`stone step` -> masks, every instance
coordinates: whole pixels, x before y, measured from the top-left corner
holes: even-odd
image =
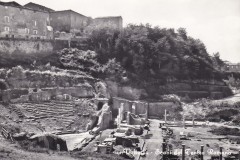
[[[64,119],[74,119],[76,118],[72,115],[74,114],[65,113],[67,114],[61,114],[59,117],[59,114],[55,114],[41,113],[38,113],[34,114],[34,117],[44,116],[48,116],[49,118]]]
[[[33,107],[42,107],[57,108],[74,108],[74,105],[63,105],[57,104],[59,105],[54,105],[40,104],[23,104],[20,106]]]
[[[33,109],[28,108],[24,110],[31,112],[38,111],[38,110],[41,111],[50,111],[59,113],[60,112],[74,112],[74,110],[70,109],[57,109],[43,108],[33,108],[35,109],[31,108]]]
[[[10,109],[14,112],[21,118],[25,117],[24,116],[24,114],[17,108],[13,106],[11,106]]]
[[[51,120],[63,121],[64,122],[73,122],[75,118],[71,117],[73,118],[69,117],[61,117],[57,116],[47,115],[37,114],[39,115],[35,115],[34,118],[35,119],[42,119],[47,118]]]
[[[73,107],[76,105],[72,104],[67,104],[57,103],[59,104],[51,103],[22,103],[24,104],[20,104],[23,105],[38,106],[54,106],[69,107]]]
[[[52,110],[48,109],[37,109],[37,111],[45,112],[52,113],[59,113],[57,114],[64,113],[74,113],[74,111],[72,110],[54,110],[50,109]]]
[[[69,117],[73,115],[67,115],[67,114],[64,116],[56,116],[56,114],[51,115],[53,114],[49,114],[37,113],[39,114],[35,114],[34,117],[42,117],[42,116],[50,118],[55,118],[56,120],[61,119],[68,119],[71,120],[76,118],[71,118]]]
[[[39,113],[42,114],[57,115],[55,114],[60,115],[74,115],[74,112],[62,112],[64,111],[60,112],[53,111],[43,110],[38,110]]]
[[[67,127],[72,123],[66,122],[62,122],[62,124]]]
[[[69,116],[71,115],[67,116],[56,116],[58,115],[54,116],[54,118],[65,119],[67,119],[72,120],[76,118],[77,117]]]
[[[73,110],[75,109],[73,108],[66,108],[62,107],[60,108],[61,107],[56,107],[52,108],[54,107],[50,107],[46,106],[48,107],[42,106],[36,106],[38,107],[34,106],[32,106],[30,107],[28,106],[23,108],[28,109],[43,109],[56,110],[70,110],[68,111]]]

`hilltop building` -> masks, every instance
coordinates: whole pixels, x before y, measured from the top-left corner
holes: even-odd
[[[240,72],[240,63],[228,63],[226,66],[226,70],[230,72]]]
[[[28,38],[47,39],[51,39],[53,36],[52,28],[50,26],[49,16],[49,12],[31,9],[32,8],[27,8],[15,2],[0,2],[0,37],[19,38]]]
[[[59,39],[68,39],[86,36],[94,30],[101,28],[109,28],[121,30],[122,28],[122,16],[114,17],[104,17],[92,19],[91,17],[88,17],[72,10],[54,11],[54,10],[44,6],[30,2],[23,6],[14,1],[10,2],[0,2],[0,37],[17,38],[21,38],[52,39],[52,38]]]
[[[90,26],[89,24],[85,29],[85,32],[90,32],[97,29],[105,28],[109,28],[113,29],[120,30],[124,27],[122,27],[123,25],[123,20],[121,16],[118,16],[114,17],[99,17],[91,20]]]
[[[62,39],[72,37],[81,36],[84,31],[85,28],[90,24],[91,18],[87,17],[88,16],[83,15],[71,10],[63,10],[65,11],[60,11],[50,12],[50,23],[53,28],[55,37],[58,38]]]
[[[42,11],[49,12],[53,12],[54,10],[41,5],[35,3],[29,2],[31,3],[26,3],[28,4],[24,5],[24,7],[33,9],[34,10]]]

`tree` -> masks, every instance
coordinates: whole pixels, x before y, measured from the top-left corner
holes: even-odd
[[[185,28],[179,28],[176,33],[174,29],[154,27],[148,24],[146,25],[138,25],[130,24],[120,32],[114,32],[106,30],[101,30],[93,32],[91,36],[91,42],[97,54],[97,60],[102,64],[106,64],[110,60],[115,58],[115,59],[128,74],[132,81],[135,82],[152,81],[153,83],[161,81],[162,82],[166,82],[169,76],[174,78],[172,79],[211,79],[215,74],[219,74],[214,70],[213,61],[209,55],[204,44],[199,39],[195,39],[187,35],[187,32]]]
[[[212,62],[213,60],[213,65],[215,69],[219,70],[225,65],[224,61],[220,58],[220,55],[218,51],[217,53],[213,53]]]

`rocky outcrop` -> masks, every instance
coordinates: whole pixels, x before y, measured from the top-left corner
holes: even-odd
[[[68,87],[62,88],[64,87],[46,88],[42,88],[35,92],[29,91],[29,89],[9,89],[2,92],[2,98],[4,102],[29,102],[27,101],[36,102],[45,101],[56,100],[65,101],[69,100],[73,100],[73,98],[77,99],[78,98],[93,98],[94,96],[94,91],[92,87],[93,86],[82,84],[84,85],[80,85],[73,87]]]
[[[8,102],[13,99],[12,103],[13,102],[41,101],[58,100],[72,100],[72,97],[77,98],[92,98],[99,94],[103,97],[107,96],[107,92],[104,85],[100,85],[96,90],[96,83],[102,84],[90,76],[86,75],[81,75],[73,74],[69,72],[61,71],[62,72],[55,71],[51,71],[25,70],[21,67],[15,67],[5,72],[4,71],[5,75],[0,76],[6,78],[0,82],[0,88],[2,86],[0,97],[4,102]]]
[[[6,76],[6,82],[9,86],[11,88],[38,88],[59,87],[74,87],[79,85],[80,84],[88,83],[93,84],[96,80],[92,77],[88,75],[74,75],[70,73],[62,71],[61,72],[51,71],[43,71],[35,70],[33,71],[29,70],[25,70],[20,67],[15,67],[10,70],[9,71]]]

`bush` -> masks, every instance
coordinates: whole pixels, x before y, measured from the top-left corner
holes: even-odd
[[[217,121],[215,120],[219,121],[217,120],[231,121],[234,117],[236,115],[240,112],[239,111],[235,109],[225,109],[223,110],[217,111],[208,115],[207,118],[211,121]]]
[[[229,135],[236,136],[240,136],[240,130],[237,128],[233,128],[223,127],[219,127],[217,128],[213,128],[210,132],[214,133],[212,134],[221,135]]]

